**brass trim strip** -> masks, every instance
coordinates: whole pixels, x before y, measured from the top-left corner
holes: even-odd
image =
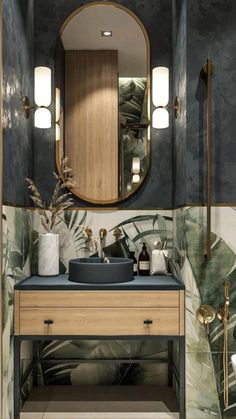
[[[212,61],[209,57],[207,60],[207,259],[210,260],[211,256],[211,194],[212,190],[211,185],[211,155],[212,133],[211,120],[212,104],[211,100],[212,90],[211,84],[212,72]]]
[[[2,256],[3,258],[2,249],[2,191],[3,193],[2,186],[2,180],[3,174],[2,170],[3,158],[3,133],[2,120],[3,110],[2,91],[3,93],[2,84],[3,75],[2,56],[2,43],[3,21],[3,2],[4,1],[0,0],[0,214],[1,218],[0,225],[0,282],[1,280],[0,289],[0,336],[1,334],[0,341],[0,376],[1,374],[0,383],[0,416],[3,417],[3,402],[2,398],[3,394],[3,354],[2,323],[2,284]]]
[[[212,168],[212,128],[211,124],[212,118],[212,84],[213,64],[211,58],[207,58],[207,62],[202,69],[202,74],[207,77],[207,253],[206,255],[208,262],[211,258],[211,214],[212,192],[211,178]]]
[[[107,206],[103,207],[99,206],[95,207],[94,206],[88,207],[71,207],[66,210],[69,211],[83,211],[81,210],[88,211],[111,211],[109,212],[116,211],[175,211],[179,209],[200,207],[204,208],[206,206],[203,204],[187,204],[185,205],[176,207],[168,208],[159,207],[141,208],[136,207],[132,208],[120,207],[115,207]],[[10,203],[3,203],[3,206],[7,207],[18,208],[35,211],[39,209],[38,208],[29,206],[25,206],[17,205]],[[213,203],[212,208],[221,208],[236,207],[236,203],[217,203],[219,204],[214,204]]]

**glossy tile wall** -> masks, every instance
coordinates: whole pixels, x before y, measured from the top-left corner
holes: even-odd
[[[33,10],[33,0],[4,0],[3,3],[3,157],[3,202],[24,206],[29,205],[29,198],[28,193],[25,187],[25,176],[33,176],[33,139],[32,120],[26,120],[23,115],[22,110],[22,99],[24,95],[29,96],[30,100],[33,101]]]

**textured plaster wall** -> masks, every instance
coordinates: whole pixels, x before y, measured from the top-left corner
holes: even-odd
[[[186,76],[187,56],[186,52],[187,38],[187,23],[186,0],[172,0],[172,20],[173,24],[172,29],[173,55],[173,99],[177,96],[180,98],[181,108],[180,116],[173,123],[173,205],[178,207],[179,206],[186,202],[186,121],[186,85],[187,81]]]
[[[187,152],[186,156],[187,164],[187,202],[192,203],[201,202],[205,187],[203,180],[203,160],[205,149],[204,145],[206,137],[206,123],[205,119],[206,111],[205,88],[204,83],[199,77],[200,70],[207,57],[212,57],[214,64],[213,86],[212,99],[212,137],[213,141],[212,152],[212,159],[213,165],[212,170],[213,202],[220,203],[236,203],[236,166],[235,162],[236,148],[235,136],[236,124],[235,98],[236,72],[235,62],[236,58],[236,32],[235,28],[236,16],[236,2],[232,0],[187,0],[187,113]]]
[[[179,94],[181,101],[181,116],[174,124],[174,174],[173,178],[174,200],[174,206],[203,203],[206,199],[206,83],[200,75],[201,69],[207,58],[212,57],[214,68],[212,88],[212,203],[236,203],[236,187],[235,180],[236,174],[235,155],[236,151],[235,134],[236,125],[234,88],[236,81],[236,70],[235,65],[236,53],[235,49],[236,39],[235,23],[236,19],[236,2],[232,0],[190,0],[186,1],[173,0],[173,77],[174,95]]]
[[[24,206],[29,204],[28,192],[25,186],[25,176],[33,176],[33,141],[32,120],[26,120],[22,113],[22,97],[27,94],[32,101],[33,95],[33,0],[4,0],[3,3],[3,156],[3,197],[4,203],[11,203]]]
[[[152,130],[152,158],[150,170],[146,180],[140,189],[135,195],[118,206],[125,208],[172,208],[172,138],[171,129],[160,131]],[[171,21],[171,0],[120,0],[115,2],[128,8],[140,18],[147,30],[151,45],[151,66],[164,65],[172,68]],[[51,67],[53,74],[53,90],[54,88],[54,78],[55,48],[58,34],[61,26],[65,20],[74,10],[87,3],[81,0],[50,0],[50,3],[43,0],[35,0],[35,65],[47,65]],[[40,188],[44,191],[45,199],[49,200],[53,185],[53,180],[52,172],[55,168],[54,133],[54,127],[50,130],[34,130],[35,181]],[[75,198],[75,206],[87,206],[89,204]],[[52,112],[54,109],[54,101],[51,106]]]

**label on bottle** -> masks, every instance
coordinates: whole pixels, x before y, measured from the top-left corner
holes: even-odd
[[[150,268],[150,261],[140,261],[139,264],[139,270],[149,270]]]
[[[137,272],[137,263],[134,263],[133,266],[133,272]]]

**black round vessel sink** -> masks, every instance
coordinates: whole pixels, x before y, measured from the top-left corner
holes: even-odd
[[[109,263],[104,263],[102,258],[95,257],[89,258],[83,258],[73,259],[69,261],[69,280],[74,282],[83,283],[105,284],[120,283],[132,281],[134,279],[133,274],[133,260],[126,258],[108,258]]]

